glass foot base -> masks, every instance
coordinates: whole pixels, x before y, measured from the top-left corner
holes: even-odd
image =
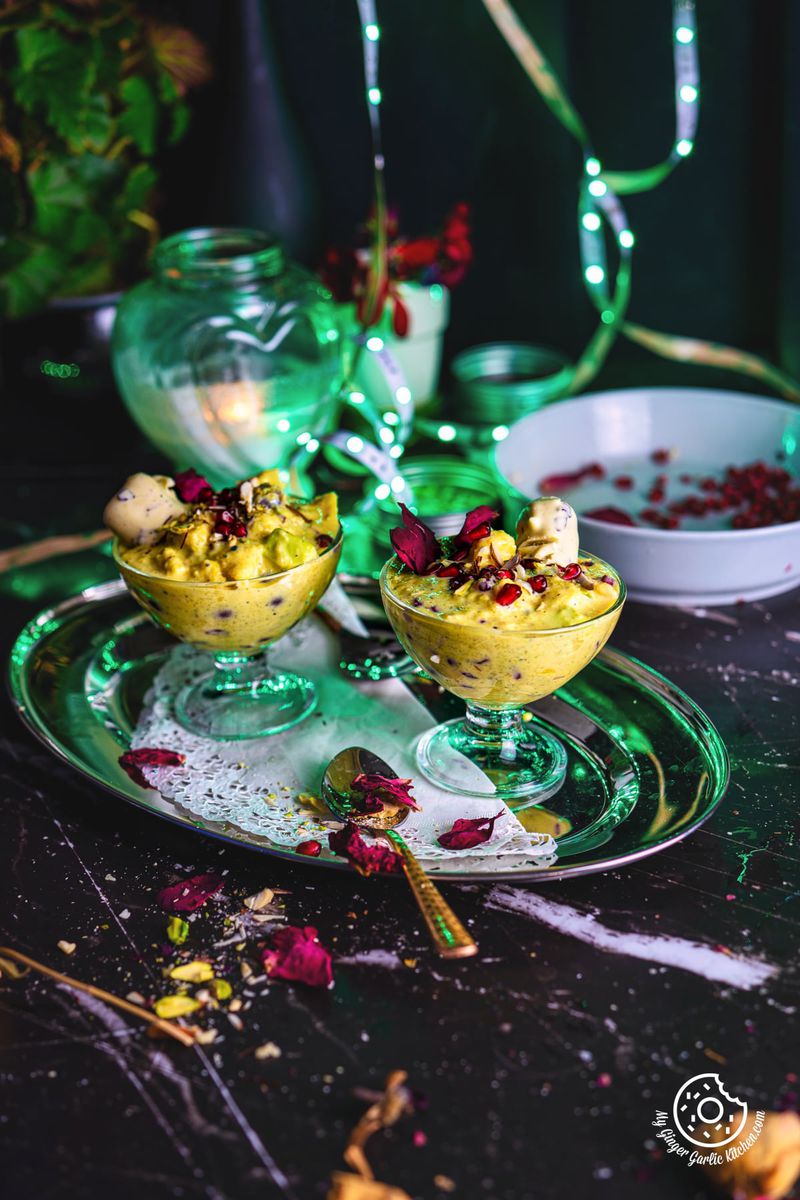
[[[507,801],[513,810],[541,803],[560,789],[566,776],[567,754],[559,739],[542,729],[522,721],[493,736],[477,736],[468,719],[455,719],[439,725],[422,736],[417,747],[417,763],[425,777],[443,790],[463,795],[494,796]]]
[[[215,740],[241,740],[274,734],[290,728],[308,716],[315,708],[317,699],[314,685],[305,678],[289,673],[281,673],[231,686],[221,686],[217,672],[213,672],[184,689],[176,698],[175,715],[180,724],[189,731]]]

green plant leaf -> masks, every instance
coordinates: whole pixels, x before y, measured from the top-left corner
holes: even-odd
[[[148,209],[151,193],[157,181],[157,175],[155,170],[150,164],[142,163],[133,168],[125,181],[124,185],[115,202],[115,207],[123,219],[127,219],[128,212],[133,209]]]
[[[186,133],[190,120],[190,108],[186,103],[180,102],[173,107],[171,125],[167,143],[171,145],[180,141]]]
[[[13,318],[24,316],[39,310],[57,288],[65,268],[65,256],[53,246],[30,239],[14,239],[14,246],[4,245],[4,257],[6,252],[16,260],[0,277],[0,306],[4,314]]]
[[[157,99],[150,85],[140,76],[132,76],[123,82],[120,90],[125,106],[118,122],[119,132],[130,137],[143,155],[151,156],[155,150],[159,111]]]
[[[123,167],[119,161],[109,161],[94,155],[83,155],[77,158],[59,158],[42,164],[26,173],[33,206],[32,230],[41,237],[58,241],[67,246],[71,246],[73,229],[79,214],[101,212],[118,183]]]
[[[100,153],[106,149],[114,131],[114,123],[111,115],[108,97],[99,93],[93,93],[87,100],[81,113],[82,127],[78,143],[70,141],[70,148],[76,151],[90,149],[96,153]]]
[[[94,75],[90,40],[70,42],[55,29],[29,27],[18,30],[15,37],[20,65],[10,73],[17,102],[28,113],[42,117],[56,132],[70,142],[80,144],[87,102]]]

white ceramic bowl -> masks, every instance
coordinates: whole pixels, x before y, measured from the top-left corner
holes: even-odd
[[[800,586],[800,521],[758,529],[700,528],[713,523],[713,518],[685,522],[696,527],[673,530],[608,524],[580,514],[584,510],[610,504],[634,514],[646,504],[645,493],[654,473],[665,470],[651,461],[654,450],[667,449],[676,454],[669,470],[719,476],[727,465],[741,466],[759,460],[783,466],[794,476],[800,476],[800,406],[772,399],[712,389],[640,388],[596,393],[556,403],[518,420],[495,452],[496,467],[509,489],[509,518],[513,521],[520,501],[541,494],[540,480],[552,474],[579,470],[594,461],[608,468],[608,478],[563,491],[580,516],[582,549],[612,563],[626,581],[631,598],[659,604],[712,605],[765,598]],[[633,492],[614,491],[610,478],[623,472],[632,475],[637,483]]]

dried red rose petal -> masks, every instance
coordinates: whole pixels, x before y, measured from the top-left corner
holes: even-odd
[[[404,527],[391,530],[390,540],[397,557],[416,574],[424,574],[437,558],[439,553],[439,545],[433,531],[409,511],[405,504],[399,503]]]
[[[461,818],[456,820],[450,830],[440,835],[437,839],[438,843],[445,848],[458,850],[471,848],[487,841],[493,836],[495,822],[503,815],[502,810],[493,817],[489,818]]]
[[[370,843],[365,841],[356,825],[348,822],[342,829],[330,833],[328,839],[330,849],[339,856],[348,858],[352,866],[361,874],[367,876],[371,874],[396,874],[402,870],[402,859],[387,843],[377,840]]]
[[[591,510],[587,510],[584,515],[602,522],[626,526],[635,526],[636,522],[628,513],[613,506],[602,506]]]
[[[448,578],[458,577],[462,573],[459,567],[454,563],[443,565],[437,569],[435,573],[437,577]]]
[[[161,767],[170,767],[179,766],[185,763],[187,757],[179,752],[161,748],[150,748],[143,747],[127,751],[117,759],[119,764],[134,782],[145,788],[149,788],[153,786],[147,779],[141,770],[144,766]]]
[[[329,988],[333,982],[331,954],[319,941],[317,928],[307,926],[303,928],[288,926],[275,933],[272,940],[272,946],[262,951],[262,960],[268,976],[303,983],[310,987]]]
[[[313,857],[317,857],[321,854],[322,846],[320,842],[312,839],[298,844],[295,848],[295,853],[306,856]]]
[[[165,888],[158,892],[156,899],[163,911],[174,913],[195,912],[213,895],[221,889],[224,881],[220,875],[213,873],[206,873],[193,876]]]
[[[411,794],[412,784],[412,779],[402,779],[395,777],[386,777],[378,773],[361,773],[353,779],[353,787],[359,792],[366,802],[378,801],[378,808],[366,808],[362,811],[381,811],[385,803],[398,804],[419,812],[419,807]]]
[[[558,494],[563,491],[576,486],[588,478],[603,479],[606,474],[605,468],[600,463],[591,463],[577,471],[555,474],[541,479],[539,486],[542,494]]]
[[[493,509],[489,506],[483,505],[469,511],[466,515],[461,529],[454,540],[459,543],[470,543],[489,534],[491,524],[499,515],[498,511]]]
[[[195,503],[209,501],[213,496],[213,489],[208,481],[192,468],[177,474],[174,478],[175,490],[180,500],[185,503]]]
[[[496,594],[494,598],[496,603],[504,607],[513,604],[521,595],[522,589],[519,585],[511,583],[505,583]]]

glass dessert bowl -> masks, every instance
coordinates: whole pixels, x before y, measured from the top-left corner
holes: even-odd
[[[312,681],[289,671],[270,671],[265,650],[314,609],[335,575],[343,538],[332,494],[310,501],[285,494],[265,471],[251,491],[249,513],[232,502],[230,495],[213,493],[195,501],[179,501],[182,507],[163,521],[164,509],[147,476],[131,476],[106,510],[106,523],[117,533],[113,550],[115,562],[131,595],[158,625],[180,641],[214,653],[213,667],[183,689],[175,698],[175,716],[189,731],[219,740],[237,740],[277,733],[294,725],[312,712],[317,701]],[[219,535],[219,513],[233,515],[231,537]],[[130,507],[112,508],[118,501],[127,506],[141,501],[143,515],[131,521]],[[172,480],[156,479],[157,486],[171,491]],[[259,499],[271,500],[260,512]]]
[[[626,597],[625,585],[610,565],[578,553],[576,517],[565,504],[574,527],[564,547],[554,537],[556,555],[570,561],[554,561],[543,542],[531,543],[528,514],[549,497],[523,510],[515,539],[483,522],[465,534],[439,542],[433,562],[418,558],[411,567],[403,551],[385,564],[379,581],[384,608],[400,643],[425,674],[466,703],[466,716],[440,724],[424,735],[417,745],[417,762],[422,773],[436,785],[453,793],[496,795],[518,808],[540,803],[559,790],[565,776],[567,755],[558,738],[536,725],[523,707],[554,692],[582,670],[596,656],[615,628]],[[416,518],[403,514],[407,530]]]

